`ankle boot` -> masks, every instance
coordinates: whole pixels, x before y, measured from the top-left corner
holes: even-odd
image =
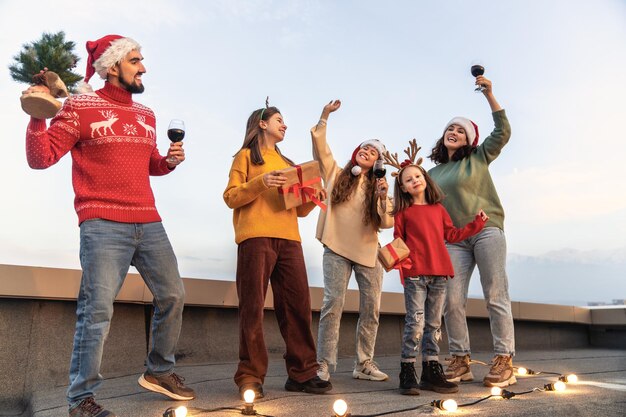
[[[401,370],[399,378],[400,380],[399,388],[402,395],[419,395],[419,386],[413,362],[401,362]]]
[[[421,381],[419,385],[419,389],[433,391],[439,393],[453,393],[458,392],[459,389],[457,384],[446,380],[441,364],[437,361],[429,361],[427,362],[422,362],[422,368]]]

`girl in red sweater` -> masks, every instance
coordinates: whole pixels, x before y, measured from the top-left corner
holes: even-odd
[[[402,269],[406,311],[401,358],[400,390],[403,395],[418,395],[420,389],[444,393],[458,392],[457,384],[446,381],[442,367],[438,361],[441,320],[446,290],[446,278],[453,277],[454,272],[444,241],[457,242],[465,239],[477,233],[483,228],[488,216],[481,210],[473,221],[462,228],[456,228],[445,208],[440,204],[443,194],[424,169],[413,161],[415,153],[412,158],[399,165],[390,164],[400,168],[395,176],[394,193],[394,237],[403,239],[410,250],[411,265],[405,265]],[[421,382],[418,384],[414,365],[421,347],[422,355],[422,369]]]

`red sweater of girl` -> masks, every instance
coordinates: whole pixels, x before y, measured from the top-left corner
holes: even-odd
[[[424,275],[454,277],[454,270],[445,244],[445,240],[451,243],[459,242],[479,232],[483,229],[485,223],[478,214],[474,220],[461,228],[455,227],[447,211],[440,203],[429,205],[412,205],[394,216],[394,238],[402,238],[410,250],[411,268],[403,268],[403,277],[414,277]]]
[[[45,120],[32,118],[27,128],[26,143],[27,158],[30,168],[45,169],[54,164],[70,150],[72,157],[72,179],[75,196],[74,204],[80,224],[87,219],[97,218],[126,223],[144,223],[160,221],[149,179],[149,175],[164,175],[171,172],[164,157],[160,155],[156,147],[155,118],[153,111],[147,107],[133,101],[131,93],[106,82],[104,87],[94,93],[74,95],[66,99],[62,108],[47,128]]]

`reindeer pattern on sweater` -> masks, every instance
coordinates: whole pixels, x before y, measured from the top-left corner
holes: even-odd
[[[71,152],[73,162],[72,175],[75,194],[75,206],[80,222],[90,218],[100,218],[124,222],[139,222],[160,221],[149,180],[149,175],[163,175],[170,172],[164,157],[159,154],[156,145],[155,115],[151,109],[132,100],[130,93],[106,84],[105,88],[95,93],[75,95],[67,99],[59,113],[52,120],[47,130],[43,120],[32,119],[27,131],[27,159],[31,167],[42,169],[54,165],[66,152]],[[110,97],[119,97],[128,100],[116,101]]]

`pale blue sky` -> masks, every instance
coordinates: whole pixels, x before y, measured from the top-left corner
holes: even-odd
[[[264,104],[265,96],[282,111],[289,129],[281,150],[297,162],[311,160],[309,128],[316,122],[324,102],[340,97],[344,106],[329,121],[329,142],[337,159],[345,163],[356,145],[367,138],[380,138],[392,152],[401,152],[409,139],[416,137],[425,158],[448,120],[459,114],[475,120],[484,139],[493,126],[488,105],[482,95],[474,93],[469,67],[473,60],[482,59],[496,96],[509,115],[514,136],[491,169],[506,212],[505,228],[510,253],[535,256],[568,248],[583,252],[626,251],[626,188],[623,184],[623,122],[626,111],[626,2],[617,0],[569,1],[358,1],[111,1],[95,6],[63,0],[53,3],[4,0],[0,2],[0,117],[5,144],[0,225],[0,263],[78,268],[78,227],[73,205],[70,157],[44,172],[31,170],[26,164],[23,141],[27,118],[18,105],[21,86],[10,79],[7,68],[23,43],[38,39],[43,31],[65,31],[81,59],[76,71],[85,74],[85,42],[113,32],[135,38],[143,46],[146,93],[135,98],[156,111],[159,149],[165,150],[168,144],[165,131],[170,118],[183,118],[187,125],[186,148],[188,159],[173,175],[152,180],[159,210],[178,256],[183,276],[224,279],[233,279],[236,248],[233,240],[232,213],[221,200],[232,157],[241,145],[248,113]],[[312,284],[320,286],[321,246],[314,238],[316,211],[300,224]],[[626,283],[606,295],[626,298]],[[398,290],[396,275],[389,275],[384,288]],[[382,244],[391,238],[389,233],[382,234]],[[91,85],[103,85],[95,76]]]

